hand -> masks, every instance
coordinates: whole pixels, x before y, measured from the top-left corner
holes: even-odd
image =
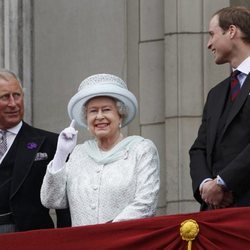
[[[219,208],[222,208],[229,207],[234,203],[234,199],[232,191],[224,191],[224,194],[223,199],[219,206]]]
[[[57,152],[59,152],[61,154],[66,156],[67,157],[73,150],[76,145],[77,141],[77,136],[78,132],[75,128],[75,120],[72,120],[70,126],[64,129],[60,134],[58,139],[57,148]]]
[[[212,180],[211,180],[204,183],[202,188],[201,191],[201,198],[209,205],[213,207],[214,205],[215,207],[219,206],[222,201],[224,196],[224,192],[222,188],[216,183],[216,179]]]
[[[73,150],[76,145],[77,140],[77,136],[78,132],[79,131],[75,130],[75,122],[73,119],[69,127],[65,128],[60,134],[58,140],[56,152],[53,160],[52,167],[52,171],[56,172],[57,171],[61,169],[64,165],[66,161],[68,156]]]

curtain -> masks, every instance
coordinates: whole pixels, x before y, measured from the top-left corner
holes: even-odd
[[[189,234],[192,230],[192,226],[196,225],[196,230],[197,236],[190,242],[189,249],[196,250],[207,249],[215,250],[224,249],[228,250],[233,249],[250,249],[250,208],[231,208],[185,214],[159,216],[152,218],[140,219],[128,221],[96,225],[66,228],[43,230],[38,230],[6,234],[0,234],[0,249],[3,250],[61,250],[94,249],[117,249],[121,250],[136,249],[166,249],[175,250],[188,249],[188,240],[183,239],[183,234]],[[182,233],[183,227],[180,226],[186,221],[191,222],[191,228],[188,226]]]

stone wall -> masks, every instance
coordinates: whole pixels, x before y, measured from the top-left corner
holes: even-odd
[[[193,200],[189,170],[189,160],[188,151],[196,136],[200,124],[203,107],[209,89],[222,79],[229,73],[228,65],[220,66],[215,65],[211,55],[206,49],[208,23],[212,14],[217,10],[225,6],[241,4],[249,7],[249,1],[209,0],[72,0],[0,0],[0,65],[15,71],[20,77],[26,90],[26,109],[25,120],[38,127],[58,132],[70,123],[67,113],[67,104],[70,98],[76,91],[82,79],[94,73],[100,73],[104,72],[116,74],[124,79],[138,98],[140,111],[131,125],[124,130],[124,134],[139,134],[153,140],[158,147],[161,161],[161,188],[158,209],[158,214],[180,213],[198,211],[198,204]],[[81,131],[79,141],[89,137],[87,131]]]

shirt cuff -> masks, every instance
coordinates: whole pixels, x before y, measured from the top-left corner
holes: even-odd
[[[199,190],[201,190],[204,183],[208,181],[213,180],[212,178],[208,178],[204,179],[201,183],[199,187]]]
[[[218,185],[223,186],[227,189],[227,186],[223,179],[218,175],[217,174],[217,178],[216,181]]]

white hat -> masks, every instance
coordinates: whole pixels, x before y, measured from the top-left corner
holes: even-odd
[[[127,112],[127,116],[123,119],[122,123],[122,127],[126,125],[131,122],[134,118],[137,112],[138,108],[137,100],[133,93],[128,90],[127,86],[123,80],[118,77],[114,75],[108,74],[97,74],[90,76],[82,81],[78,89],[78,91],[70,100],[68,104],[68,113],[70,118],[75,120],[79,126],[87,128],[87,124],[83,112],[83,108],[88,100],[95,97],[102,96],[107,96],[112,97],[122,102],[126,106]]]

